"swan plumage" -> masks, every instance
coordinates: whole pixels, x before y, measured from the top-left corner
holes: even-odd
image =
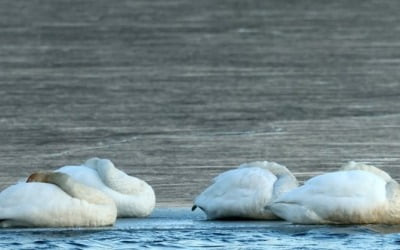
[[[212,184],[199,195],[195,198],[193,209],[197,207],[204,211],[209,219],[232,218],[267,219],[277,219],[277,217],[270,211],[264,209],[265,205],[283,193],[297,187],[297,180],[285,166],[273,162],[259,161],[240,165],[237,169],[228,170],[215,177]]]
[[[95,189],[86,186],[71,179],[68,175],[60,173],[49,172],[47,173],[35,173],[27,180],[30,182],[21,182],[10,186],[0,193],[0,227],[83,227],[88,226],[92,227],[112,225],[116,221],[117,210],[114,201],[103,193]]]
[[[362,163],[350,162],[344,166],[338,171],[324,174],[314,177],[304,183],[304,185],[292,190],[281,196],[267,207],[277,215],[291,222],[303,224],[365,224],[369,223],[400,224],[400,191],[399,184],[394,180],[385,172],[373,166],[367,165]]]
[[[95,188],[103,192],[112,198],[116,204],[118,212],[118,217],[144,217],[150,215],[154,208],[156,200],[154,191],[150,185],[141,179],[131,176],[116,168],[112,162],[107,159],[91,158],[81,165],[77,166],[65,166],[55,171],[68,174],[74,179],[84,184]]]

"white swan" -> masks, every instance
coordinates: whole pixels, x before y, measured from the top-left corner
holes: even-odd
[[[156,200],[154,192],[151,186],[144,181],[132,176],[130,176],[115,167],[111,161],[107,159],[91,158],[82,165],[80,166],[65,166],[55,171],[68,174],[74,179],[84,184],[95,188],[103,192],[109,196],[115,201],[118,211],[118,217],[144,217],[150,215],[154,208]]]
[[[7,188],[0,193],[0,227],[79,227],[88,226],[92,227],[112,225],[116,221],[117,210],[114,202],[105,194],[97,190],[81,184],[73,180],[66,174],[50,172],[40,172],[31,175],[28,179],[28,183],[24,182],[18,183]]]
[[[399,184],[395,181],[385,172],[375,167],[360,163],[351,162],[341,168],[340,171],[323,174],[310,179],[304,185],[293,190],[283,195],[268,206],[277,215],[291,222],[305,224],[365,224],[369,223],[400,224],[400,191]]]
[[[278,219],[270,210],[264,210],[265,205],[283,193],[297,187],[297,181],[287,168],[274,162],[261,161],[240,165],[239,168],[227,171],[214,178],[213,184],[203,191],[195,200],[192,210],[198,207],[204,211],[209,219],[230,218],[269,219]]]

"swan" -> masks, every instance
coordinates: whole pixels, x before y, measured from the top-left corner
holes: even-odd
[[[103,193],[97,190],[81,184],[73,180],[67,175],[62,173],[48,172],[38,172],[31,175],[26,182],[21,182],[10,186],[0,193],[0,227],[92,227],[112,225],[116,221],[117,210],[114,201]]]
[[[73,179],[86,185],[97,189],[103,192],[112,198],[116,204],[118,212],[118,217],[145,217],[151,214],[155,206],[156,199],[155,194],[151,186],[141,179],[131,176],[116,168],[109,159],[91,158],[82,165],[78,166],[64,166],[55,171],[60,172],[70,175]]]
[[[400,188],[398,183],[390,177],[390,175],[376,167],[362,163],[350,162],[342,167],[339,171],[324,174],[314,177],[307,181],[301,186],[281,196],[266,207],[279,216],[294,223],[307,224],[400,224]]]
[[[240,165],[237,169],[228,170],[219,175],[213,180],[213,184],[204,190],[200,195],[196,197],[192,209],[193,211],[198,207],[206,213],[208,219],[235,218],[262,219],[278,219],[270,210],[264,210],[265,205],[278,197],[282,194],[298,186],[297,180],[285,166],[273,162],[259,161]]]

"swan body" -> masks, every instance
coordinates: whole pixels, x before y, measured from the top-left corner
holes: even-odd
[[[297,181],[287,168],[274,162],[262,161],[239,165],[239,168],[227,171],[214,178],[213,184],[203,191],[195,200],[192,210],[198,207],[204,211],[209,219],[232,218],[265,219],[279,219],[270,211],[264,209],[265,205],[283,193],[297,187]]]
[[[57,172],[65,173],[72,177],[75,180],[86,185],[97,189],[103,192],[112,198],[116,204],[118,212],[118,217],[144,217],[150,215],[154,208],[156,200],[154,192],[151,186],[144,181],[132,176],[130,176],[115,167],[111,161],[107,159],[91,158],[82,165],[78,166],[64,166],[57,170]]]
[[[7,188],[0,193],[0,227],[92,227],[112,225],[116,221],[117,210],[114,202],[108,196],[97,190],[86,186],[72,180],[67,174],[49,172],[51,173],[45,173],[35,174],[31,176],[28,183],[24,182],[18,183]],[[35,180],[39,175],[46,178],[44,179]]]
[[[394,224],[400,224],[400,191],[399,184],[395,181],[385,172],[375,167],[360,163],[351,162],[342,167],[340,171],[323,174],[312,178],[299,187],[281,196],[267,207],[277,215],[291,222],[303,224],[367,224],[371,223]]]

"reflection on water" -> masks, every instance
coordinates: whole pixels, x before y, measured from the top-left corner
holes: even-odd
[[[158,208],[151,217],[143,219],[120,219],[114,227],[105,228],[51,229],[2,229],[0,236],[0,249],[46,249],[50,248],[77,249],[113,249],[150,248],[211,248],[292,249],[358,249],[362,248],[369,249],[383,248],[388,249],[400,249],[400,227],[379,225],[367,226],[321,226],[295,225],[281,221],[207,221],[201,212],[190,212],[190,208]]]

